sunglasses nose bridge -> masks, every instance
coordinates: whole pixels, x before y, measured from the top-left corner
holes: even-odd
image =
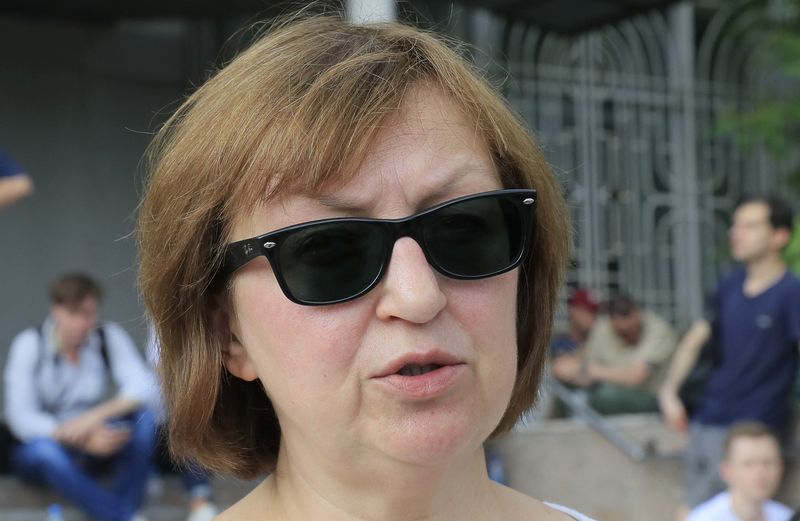
[[[388,223],[387,232],[389,236],[388,245],[389,250],[386,255],[391,258],[391,252],[395,243],[402,237],[410,237],[416,242],[423,251],[427,257],[427,249],[424,244],[421,230],[419,224],[419,216],[413,216]]]
[[[415,215],[400,220],[392,221],[386,223],[386,232],[388,237],[385,255],[384,269],[388,268],[388,265],[391,259],[395,243],[400,239],[404,237],[408,237],[415,241],[419,247],[428,263],[438,271],[442,271],[433,262],[424,239],[422,227],[422,220],[420,215]]]

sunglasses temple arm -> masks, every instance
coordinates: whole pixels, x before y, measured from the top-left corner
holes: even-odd
[[[230,244],[226,250],[223,263],[223,269],[221,275],[226,278],[241,267],[255,258],[264,254],[264,250],[257,239],[250,239]]]

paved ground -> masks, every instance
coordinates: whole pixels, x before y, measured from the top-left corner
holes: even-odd
[[[60,503],[64,508],[67,521],[85,521],[86,519],[81,513],[54,494],[44,490],[22,484],[13,477],[0,476],[0,521],[45,521],[47,506],[53,503]],[[161,482],[160,491],[157,486],[149,495],[144,512],[149,521],[183,521],[186,517],[185,502],[179,478],[167,475]],[[213,483],[215,491],[215,496],[220,507],[225,508],[247,493],[256,483],[216,478]]]

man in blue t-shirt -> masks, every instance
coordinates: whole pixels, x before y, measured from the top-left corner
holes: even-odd
[[[787,203],[775,197],[747,198],[736,209],[730,233],[731,256],[744,266],[721,278],[712,301],[712,310],[715,336],[711,346],[716,349],[715,364],[700,400],[690,418],[678,395],[678,390],[696,362],[702,347],[711,337],[712,326],[708,320],[698,320],[681,341],[659,396],[660,406],[666,420],[676,430],[690,433],[685,460],[685,487],[687,506],[694,507],[724,489],[718,470],[723,454],[723,443],[731,424],[742,421],[757,421],[765,424],[780,435],[787,435],[791,421],[791,393],[798,369],[800,333],[800,280],[790,273],[780,254],[791,237],[792,213]]]
[[[0,209],[10,205],[15,202],[27,196],[32,192],[33,186],[31,179],[18,164],[0,150]]]

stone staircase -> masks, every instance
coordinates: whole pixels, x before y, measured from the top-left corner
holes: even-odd
[[[636,461],[582,421],[573,419],[538,421],[517,429],[509,435],[492,443],[492,450],[504,460],[505,477],[512,487],[534,497],[570,506],[600,521],[673,521],[676,505],[680,502],[682,477],[680,456],[686,440],[669,430],[657,415],[633,415],[608,418],[609,425],[624,438],[643,447],[647,456],[643,461]],[[27,486],[8,476],[0,476],[0,521],[44,521],[47,505],[60,501],[65,507],[68,521],[84,521],[82,516],[52,493]],[[180,478],[168,474],[163,480],[160,493],[150,495],[144,511],[149,521],[183,521],[186,516],[185,503]],[[255,486],[255,482],[215,478],[213,482],[217,503],[224,509],[242,497]],[[796,455],[789,458],[782,489],[778,497],[789,505],[800,506],[800,458]]]
[[[606,417],[609,424],[621,436],[645,448],[646,458],[642,461],[636,461],[582,421],[573,419],[534,422],[495,442],[492,448],[504,459],[506,478],[511,487],[537,498],[570,506],[600,521],[673,521],[676,507],[682,499],[682,453],[686,440],[668,429],[657,414]],[[792,456],[787,462],[786,472],[778,498],[791,506],[800,506],[800,470],[797,456]]]

